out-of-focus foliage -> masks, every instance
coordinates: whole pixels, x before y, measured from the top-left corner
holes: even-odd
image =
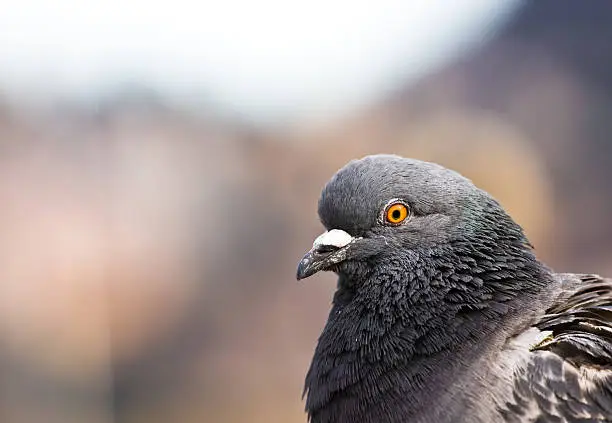
[[[551,1],[530,2],[499,37],[486,46],[413,85],[404,87],[384,102],[322,129],[297,128],[268,132],[193,118],[152,102],[122,100],[93,114],[64,108],[43,116],[5,108],[0,111],[0,406],[1,422],[110,423],[220,422],[284,423],[305,421],[300,398],[303,378],[334,292],[334,275],[325,274],[299,284],[294,281],[295,266],[321,228],[316,216],[318,194],[325,181],[349,159],[384,151],[438,162],[459,171],[496,196],[526,230],[540,257],[560,271],[612,273],[612,197],[608,181],[612,180],[612,52],[605,45],[612,35],[612,6],[600,1],[583,4]]]

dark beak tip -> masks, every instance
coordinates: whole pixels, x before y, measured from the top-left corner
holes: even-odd
[[[304,279],[308,277],[312,274],[309,267],[310,261],[308,257],[304,257],[300,262],[298,265],[296,274],[296,278],[298,281]]]
[[[336,252],[340,250],[338,247],[325,245],[314,248],[304,255],[297,267],[296,278],[298,281],[309,277],[321,271],[326,269],[333,259]]]
[[[297,268],[296,277],[298,281],[309,277],[317,273],[322,267],[322,259],[325,259],[316,251],[312,250],[306,253],[299,263]]]

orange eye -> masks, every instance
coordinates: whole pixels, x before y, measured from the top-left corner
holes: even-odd
[[[408,216],[408,209],[406,205],[402,203],[393,203],[387,207],[385,214],[386,221],[391,224],[397,225],[403,222]]]

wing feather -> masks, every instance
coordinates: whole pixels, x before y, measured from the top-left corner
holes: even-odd
[[[548,310],[535,326],[541,331],[549,331],[550,335],[533,347],[527,363],[514,375],[514,389],[512,400],[505,404],[502,414],[506,422],[536,422],[540,423],[561,422],[612,422],[612,281],[595,275],[579,275],[579,289],[572,289],[562,295],[560,301]],[[558,275],[569,279],[569,275]]]

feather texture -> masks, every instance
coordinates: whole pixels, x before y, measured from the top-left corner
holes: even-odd
[[[574,293],[551,307],[535,326],[542,331],[550,331],[550,335],[532,348],[527,364],[515,375],[513,397],[502,410],[502,414],[507,422],[612,422],[612,280],[593,275],[579,275],[580,285]],[[570,275],[558,275],[559,278],[571,279]]]

